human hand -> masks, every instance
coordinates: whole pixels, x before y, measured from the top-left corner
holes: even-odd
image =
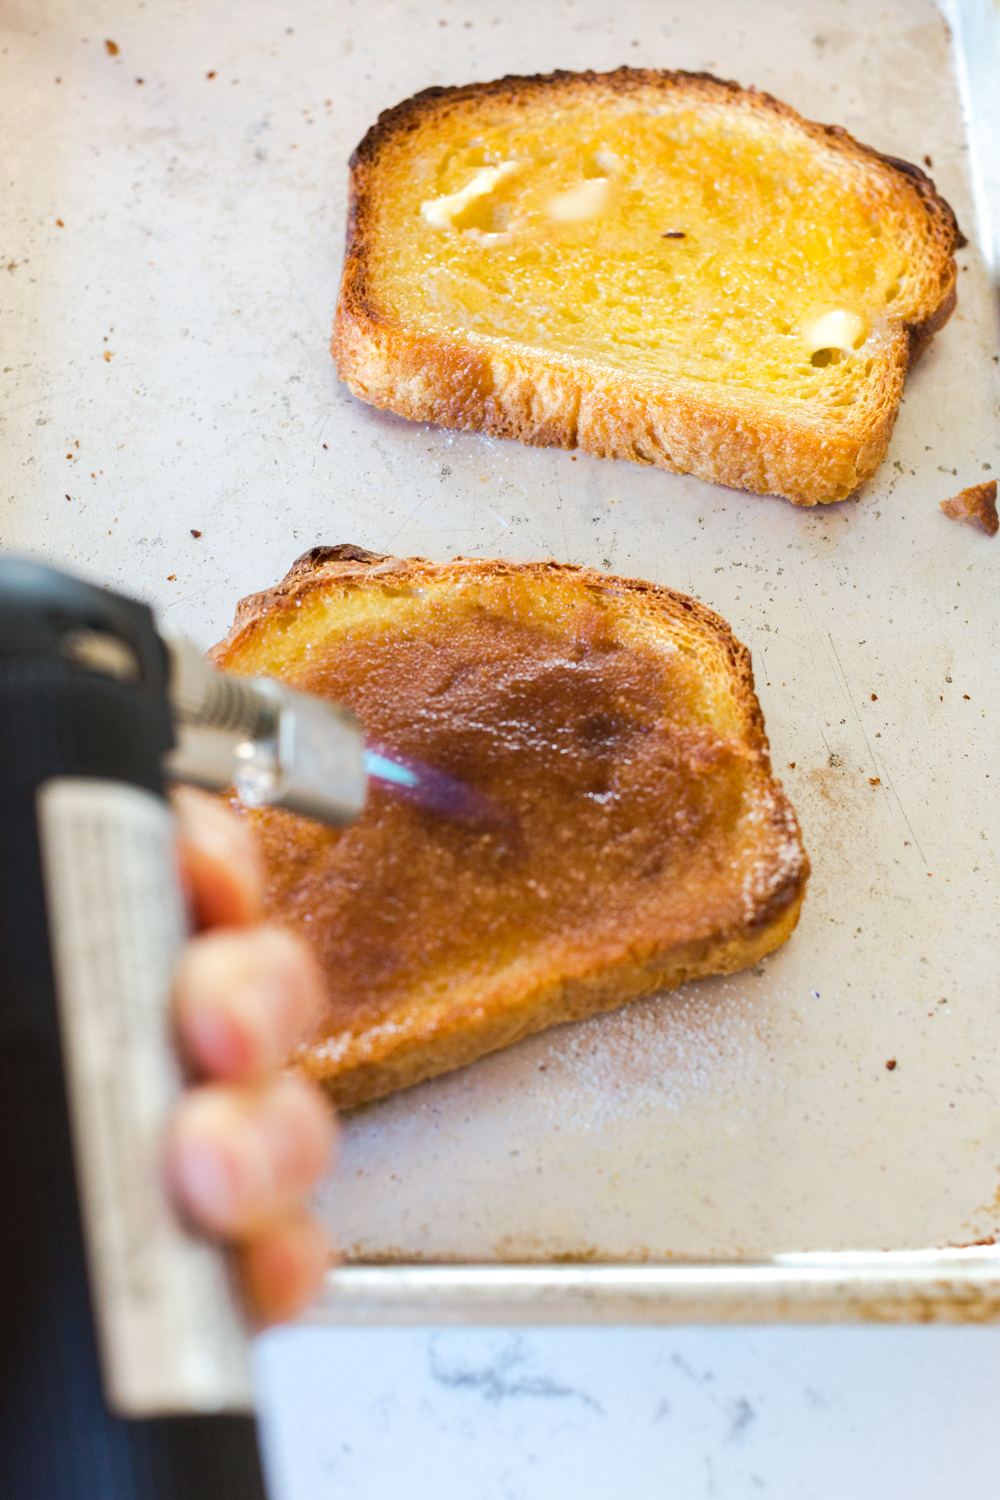
[[[290,1049],[316,1026],[322,1001],[321,980],[311,952],[289,933],[259,924],[263,876],[251,834],[234,815],[205,793],[181,787],[172,796],[178,820],[181,864],[200,933],[187,944],[179,964],[174,991],[174,1013],[180,1047],[194,1079],[176,1110],[167,1141],[167,1176],[181,1209],[199,1230],[225,1243],[233,1256],[248,1307],[262,1325],[293,1317],[318,1292],[329,1252],[325,1236],[305,1208],[305,1198],[327,1165],[334,1139],[333,1115],[319,1088],[302,1078],[282,1076],[280,1068]]]

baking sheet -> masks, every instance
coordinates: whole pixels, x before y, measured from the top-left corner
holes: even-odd
[[[353,1],[259,0],[0,0],[0,156],[5,170],[0,268],[0,542],[134,592],[157,604],[164,623],[209,644],[227,629],[238,596],[275,581],[297,554],[315,543],[346,541],[401,554],[554,557],[652,578],[690,592],[721,612],[751,649],[776,766],[799,812],[814,871],[801,925],[789,944],[752,971],[699,984],[539,1038],[352,1116],[321,1207],[354,1261],[760,1261],[785,1252],[954,1246],[1000,1234],[1000,1111],[997,1062],[997,542],[942,517],[937,501],[1000,470],[996,316],[970,192],[969,155],[947,25],[928,0],[668,3],[652,0]],[[909,379],[888,461],[855,501],[811,511],[647,469],[408,424],[355,403],[336,382],[327,349],[342,246],[348,153],[378,112],[421,87],[559,67],[608,69],[621,63],[704,69],[770,90],[810,117],[839,123],[887,153],[924,160],[973,241],[960,255],[960,309]]]

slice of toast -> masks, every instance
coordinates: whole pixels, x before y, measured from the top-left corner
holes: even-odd
[[[623,69],[607,74],[561,72],[423,92],[382,114],[353,155],[347,251],[332,343],[338,371],[356,397],[406,417],[646,463],[806,504],[843,499],[875,472],[887,449],[908,366],[955,306],[955,250],[964,242],[952,211],[920,169],[859,144],[841,129],[809,122],[770,96],[704,75]]]
[[[242,674],[267,674],[354,708],[371,738],[460,778],[509,810],[511,827],[453,823],[374,787],[356,824],[339,833],[279,811],[249,812],[261,835],[268,873],[267,912],[311,941],[327,979],[328,1007],[321,1033],[296,1059],[346,1108],[455,1068],[534,1032],[703,975],[737,971],[784,942],[796,924],[809,870],[794,813],[772,773],[748,655],[721,618],[697,602],[657,585],[549,562],[397,560],[350,547],[317,547],[298,561],[280,585],[241,602],[232,631],[212,654],[220,668]]]

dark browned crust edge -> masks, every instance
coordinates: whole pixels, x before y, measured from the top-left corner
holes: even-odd
[[[316,545],[295,559],[288,572],[275,588],[283,589],[299,578],[307,576],[329,562],[353,562],[369,566],[386,561],[388,555],[378,554],[352,544],[346,544]]]
[[[353,323],[358,332],[378,340],[387,320],[368,294],[369,247],[364,180],[382,148],[397,136],[413,133],[428,114],[446,100],[456,102],[515,94],[536,95],[546,88],[575,83],[600,83],[625,94],[646,86],[694,86],[716,101],[726,95],[746,101],[792,124],[814,140],[835,145],[845,156],[884,168],[899,178],[901,187],[917,196],[925,213],[931,238],[939,243],[945,263],[941,273],[940,300],[922,321],[899,323],[907,338],[903,376],[949,319],[957,303],[957,269],[953,253],[967,243],[951,207],[921,167],[857,141],[843,127],[810,121],[769,93],[700,72],[622,68],[606,73],[557,70],[548,74],[516,75],[460,86],[426,88],[382,113],[352,153],[345,258],[332,345],[336,358],[341,326]],[[898,407],[898,397],[860,449],[854,489],[871,476],[885,455]],[[450,426],[478,428],[498,436],[517,436],[542,446],[577,446],[572,432],[540,432],[528,439],[522,433],[507,431],[505,424],[474,419],[446,422]],[[815,504],[786,488],[772,489],[799,504]],[[473,356],[465,373],[476,383],[477,360]],[[845,498],[851,483],[825,498]]]

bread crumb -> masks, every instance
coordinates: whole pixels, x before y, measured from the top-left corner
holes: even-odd
[[[111,40],[106,40],[105,45],[108,55],[113,56],[118,56],[120,50],[118,44]]]
[[[888,1071],[894,1071],[897,1066],[897,1062],[894,1058],[886,1061],[885,1066]]]
[[[996,535],[1000,528],[996,505],[997,491],[997,480],[992,480],[966,488],[950,499],[940,502],[942,510],[950,517],[978,522],[989,535]]]
[[[202,535],[202,531],[192,528],[190,532],[191,536],[196,539],[200,538]]]

